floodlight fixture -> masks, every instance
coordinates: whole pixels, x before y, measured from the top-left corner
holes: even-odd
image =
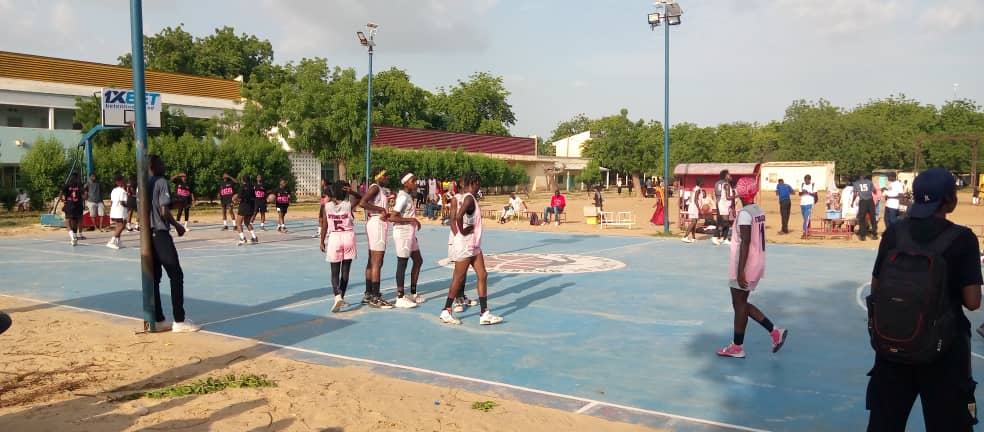
[[[375,45],[374,41],[366,37],[365,33],[361,31],[357,31],[357,35],[362,46],[371,47]]]
[[[682,8],[676,2],[665,5],[665,13],[667,25],[678,25],[682,23],[681,18],[683,13]]]
[[[647,17],[648,24],[653,28],[660,25],[662,20],[662,16],[660,12],[655,12],[653,13],[649,13]]]

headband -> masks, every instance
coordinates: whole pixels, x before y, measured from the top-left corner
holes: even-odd
[[[377,174],[375,175],[374,180],[378,181],[381,177],[385,176],[386,172],[386,170],[382,170]]]
[[[411,172],[412,173],[407,173],[402,179],[400,184],[405,183],[413,177],[414,177],[414,174]]]

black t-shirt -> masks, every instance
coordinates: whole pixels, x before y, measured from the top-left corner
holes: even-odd
[[[255,194],[253,186],[249,184],[242,184],[239,195],[240,204],[253,205],[255,200]]]
[[[220,190],[220,195],[222,199],[227,201],[231,201],[232,197],[235,193],[235,189],[236,183],[230,181],[226,181],[221,184]]]
[[[948,265],[948,292],[958,318],[958,330],[969,336],[970,332],[970,323],[963,311],[963,298],[962,289],[966,286],[983,284],[980,261],[980,251],[977,238],[969,228],[960,226],[961,232],[942,254]],[[948,220],[933,217],[925,219],[909,219],[911,230],[910,234],[913,241],[919,244],[926,244],[930,242],[946,229],[954,224]],[[894,224],[886,230],[879,246],[877,258],[872,274],[875,279],[879,277],[879,265],[886,254],[896,247],[896,228],[900,225]]]
[[[276,198],[276,205],[280,207],[285,207],[289,206],[290,200],[290,191],[286,188],[279,188],[275,190]]]
[[[261,183],[258,183],[253,186],[254,190],[254,194],[256,203],[263,205],[267,204],[266,203],[266,192],[265,185]]]
[[[82,188],[78,185],[71,185],[71,184],[64,187],[62,193],[64,197],[65,201],[64,207],[72,209],[80,208],[81,204],[82,194]]]

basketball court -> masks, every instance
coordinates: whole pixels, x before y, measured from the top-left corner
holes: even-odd
[[[177,243],[186,278],[185,304],[190,318],[204,325],[204,331],[257,341],[280,349],[282,354],[330,365],[359,365],[390,376],[490,393],[550,407],[678,431],[779,430],[863,430],[867,416],[864,409],[865,375],[872,363],[862,299],[867,287],[875,251],[769,244],[767,276],[751,299],[778,325],[790,329],[788,342],[779,354],[770,353],[770,339],[757,323],[750,321],[746,338],[747,359],[717,358],[713,352],[731,341],[732,313],[726,282],[728,249],[704,241],[692,246],[671,238],[554,234],[548,226],[537,232],[487,229],[482,243],[489,265],[490,307],[506,321],[495,327],[478,326],[478,307],[457,314],[464,325],[446,326],[437,320],[452,272],[442,262],[446,255],[447,227],[424,226],[419,236],[425,262],[418,287],[428,301],[417,309],[380,311],[357,305],[364,289],[366,250],[362,224],[358,225],[359,255],[353,265],[347,300],[354,304],[342,314],[331,314],[330,270],[313,237],[315,220],[291,222],[292,233],[260,232],[260,245],[237,247],[234,231],[222,232],[219,225],[197,226]],[[0,294],[136,318],[141,314],[138,237],[125,233],[120,252],[105,247],[109,234],[89,233],[89,239],[73,249],[62,231],[56,237],[0,239],[0,271],[4,276]],[[388,298],[394,298],[395,254],[390,249],[384,266],[382,287]],[[918,406],[910,419],[911,430],[923,430]],[[167,280],[162,283],[162,301],[170,318]],[[975,371],[984,369],[983,356],[974,354]],[[466,286],[470,297],[476,298],[473,275]],[[984,353],[982,341],[975,337],[974,351]],[[970,321],[980,323],[984,314],[974,312]]]

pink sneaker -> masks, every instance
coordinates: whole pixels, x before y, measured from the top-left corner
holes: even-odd
[[[739,358],[745,358],[745,353],[741,345],[735,345],[733,342],[726,347],[718,350],[716,355],[721,356]]]
[[[788,334],[787,330],[782,328],[775,328],[771,333],[771,337],[773,342],[772,347],[772,352],[775,353],[779,351],[783,346]]]

